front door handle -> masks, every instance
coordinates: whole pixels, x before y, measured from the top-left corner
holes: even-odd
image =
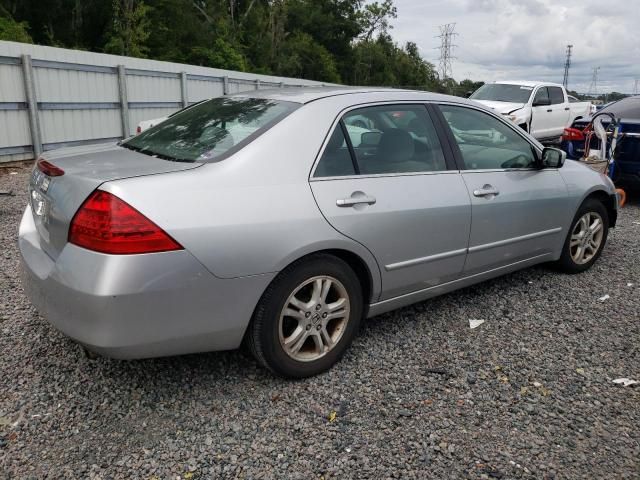
[[[551,109],[547,109],[547,112],[551,112],[554,110]]]
[[[473,195],[476,197],[483,197],[496,196],[499,194],[499,190],[492,186],[488,184],[485,184],[481,189],[477,189],[473,191]]]
[[[336,200],[336,205],[339,207],[349,207],[364,204],[372,205],[376,203],[376,198],[372,196],[367,195],[363,192],[357,191],[352,194],[351,197]]]

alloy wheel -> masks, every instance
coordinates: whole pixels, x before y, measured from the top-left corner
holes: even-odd
[[[596,212],[588,212],[581,217],[575,225],[571,234],[570,243],[570,252],[572,260],[579,265],[585,264],[592,260],[601,247],[604,234],[603,221],[602,217]]]
[[[346,288],[339,280],[330,276],[315,276],[298,285],[289,296],[280,314],[278,329],[280,344],[287,355],[294,360],[305,362],[314,361],[324,356],[336,346],[344,334],[350,315],[350,303]]]

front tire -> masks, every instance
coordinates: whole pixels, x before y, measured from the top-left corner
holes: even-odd
[[[594,198],[585,200],[575,215],[563,247],[562,255],[556,264],[561,271],[572,274],[586,271],[595,263],[601,254],[608,236],[609,220],[607,209],[601,202]]]
[[[290,378],[302,378],[312,376],[327,370],[340,359],[352,341],[359,327],[363,310],[362,288],[357,276],[347,263],[332,255],[316,254],[292,265],[280,273],[264,293],[255,311],[247,333],[247,343],[250,351],[260,364],[280,376]]]

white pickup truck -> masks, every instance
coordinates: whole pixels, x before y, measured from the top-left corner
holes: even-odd
[[[563,133],[564,128],[569,126],[576,118],[590,116],[591,102],[572,102],[563,86],[559,84],[527,81],[500,81],[485,84],[472,94],[470,98],[504,115],[539,140],[557,140]]]

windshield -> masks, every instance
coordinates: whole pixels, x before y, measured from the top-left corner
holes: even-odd
[[[470,98],[476,100],[482,100],[515,103],[527,103],[533,90],[533,87],[507,84],[485,84],[472,94]]]
[[[207,162],[218,161],[237,151],[300,106],[292,102],[283,102],[261,98],[221,97],[209,100],[180,112],[146,131],[122,143],[121,146],[149,155],[169,160],[193,162]]]

